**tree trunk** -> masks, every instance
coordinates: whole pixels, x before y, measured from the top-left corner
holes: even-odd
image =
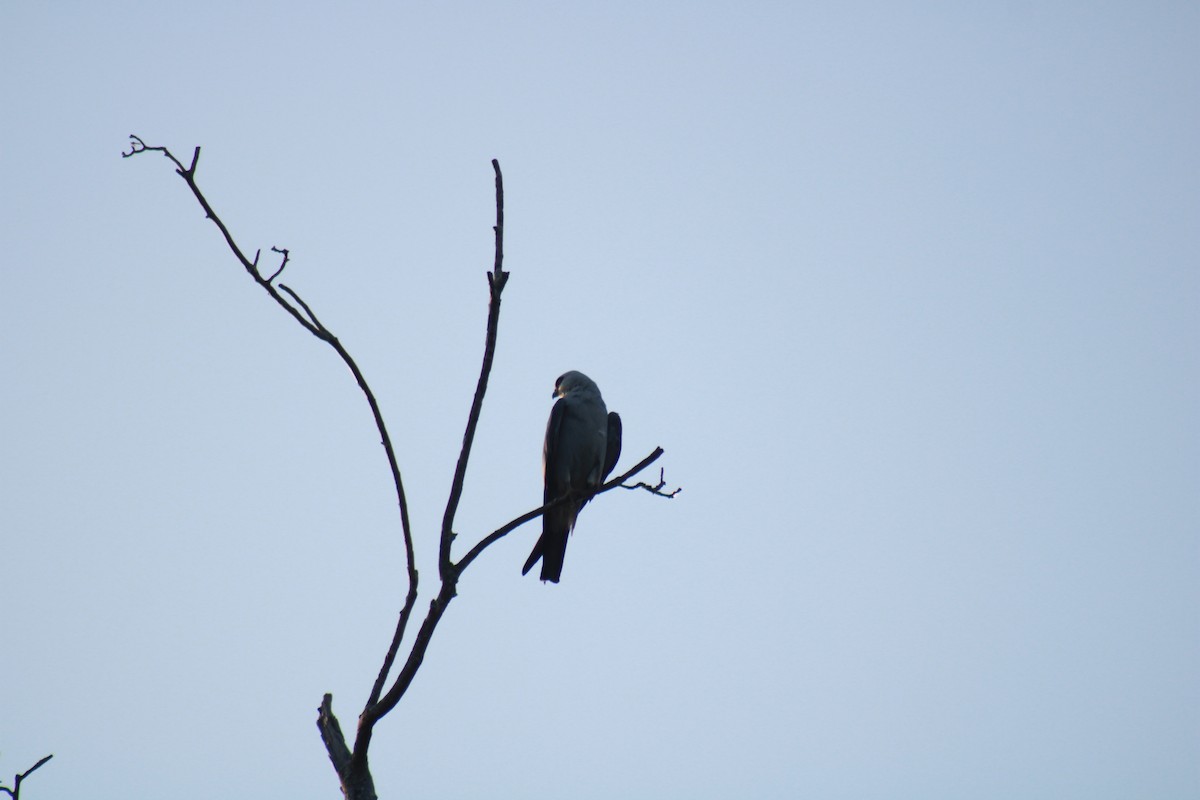
[[[371,775],[365,757],[361,763],[361,768],[349,770],[350,774],[341,777],[342,789],[345,800],[378,800]],[[351,762],[357,765],[360,762]]]

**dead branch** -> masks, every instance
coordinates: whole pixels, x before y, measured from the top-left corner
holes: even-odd
[[[444,514],[439,540],[439,570],[440,586],[390,687],[388,683],[418,597],[418,578],[406,499],[395,453],[375,396],[353,358],[303,299],[287,285],[275,283],[290,261],[288,248],[270,248],[282,256],[280,265],[265,279],[259,269],[260,249],[252,260],[247,258],[196,184],[195,173],[201,148],[196,147],[190,166],[186,168],[166,147],[148,146],[138,136],[131,136],[131,149],[123,158],[150,151],[161,152],[175,167],[208,217],[216,225],[233,254],[259,286],[306,330],[333,348],[353,375],[370,406],[392,474],[399,509],[407,563],[408,589],[389,648],[359,719],[353,748],[349,747],[332,707],[332,695],[324,694],[316,723],[347,800],[375,800],[376,795],[369,769],[367,755],[375,724],[392,710],[407,691],[419,669],[438,623],[456,594],[457,581],[467,566],[495,541],[559,504],[580,499],[569,495],[555,500],[506,523],[479,542],[457,563],[452,560],[453,523],[461,499],[469,457],[480,416],[496,348],[501,297],[510,273],[503,270],[504,197],[502,175],[498,161],[493,160],[496,196],[495,250],[493,268],[488,274],[489,308],[482,364]],[[661,469],[659,485],[623,486],[623,482],[641,472],[664,453],[658,448],[627,472],[586,495],[585,500],[615,488],[644,488],[662,497],[673,497],[680,489],[665,493]]]

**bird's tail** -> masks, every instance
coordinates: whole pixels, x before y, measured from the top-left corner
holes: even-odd
[[[522,575],[527,574],[531,569],[543,556],[544,543],[545,533],[539,538],[533,550],[529,556],[522,569]]]
[[[559,508],[547,513],[543,520],[543,531],[534,548],[523,567],[522,574],[527,574],[538,560],[543,561],[540,576],[542,581],[559,582],[564,563],[567,541],[573,525],[575,515],[570,508]]]

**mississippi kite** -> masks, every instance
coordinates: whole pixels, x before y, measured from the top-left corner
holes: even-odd
[[[579,493],[599,487],[615,467],[621,452],[622,426],[618,413],[608,412],[597,385],[581,372],[569,371],[557,379],[553,396],[559,398],[553,407],[547,427],[543,455],[545,504],[571,493]],[[543,531],[522,570],[525,575],[538,560],[542,559],[541,580],[558,583],[561,575],[568,537],[586,500],[573,499],[543,514]]]

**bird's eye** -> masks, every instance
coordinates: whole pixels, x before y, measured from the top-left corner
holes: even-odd
[[[565,373],[557,378],[555,382],[555,389],[561,387],[563,381],[566,376]]]

